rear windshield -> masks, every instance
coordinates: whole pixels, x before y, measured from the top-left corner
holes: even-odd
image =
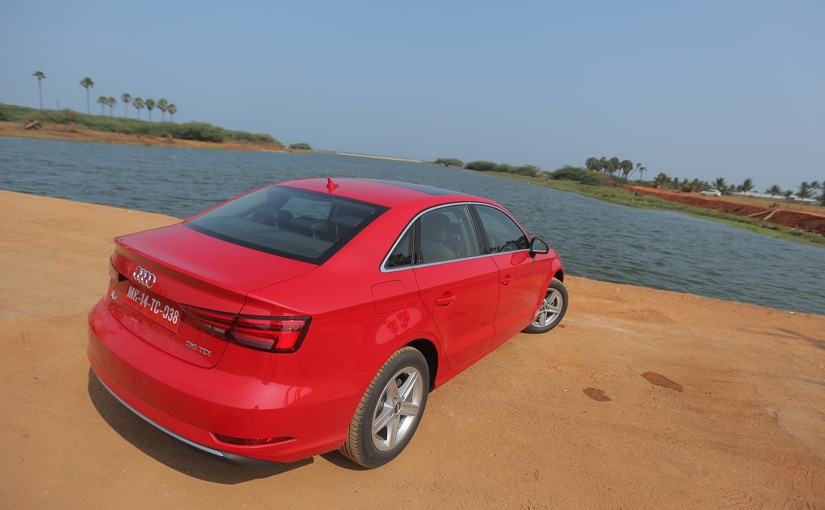
[[[281,186],[271,186],[254,192],[227,203],[188,222],[187,226],[201,233],[256,250],[311,263],[320,264],[327,260],[358,233],[387,209],[374,204],[337,197],[329,194],[313,192]]]

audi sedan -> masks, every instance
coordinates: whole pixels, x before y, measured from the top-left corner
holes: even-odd
[[[95,374],[114,397],[140,417],[186,444],[241,464],[253,460],[291,462],[338,449],[361,467],[379,467],[396,457],[410,441],[421,420],[430,391],[444,383],[519,332],[542,333],[553,329],[564,317],[568,302],[561,259],[543,240],[530,236],[509,212],[491,200],[427,186],[376,180],[346,179],[304,179],[268,186],[241,196],[174,225],[115,238],[108,291],[89,313],[88,357]]]

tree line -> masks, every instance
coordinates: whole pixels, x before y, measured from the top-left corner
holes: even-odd
[[[673,178],[664,173],[660,172],[651,183],[645,183],[661,189],[672,189],[685,192],[703,191],[713,189],[717,189],[721,194],[746,193],[753,192],[755,188],[752,178],[747,178],[740,184],[736,185],[727,183],[725,178],[720,177],[709,183],[698,179],[686,179]],[[622,181],[626,183],[633,171],[639,171],[639,184],[643,183],[641,177],[647,169],[638,162],[635,167],[630,160],[620,160],[615,157],[608,159],[604,157],[598,158],[592,157],[585,160],[585,165],[588,170],[600,172],[612,176],[618,170],[622,171]],[[773,198],[781,196],[788,200],[795,196],[800,199],[814,199],[821,202],[825,202],[825,182],[811,181],[813,182],[802,182],[797,189],[796,193],[789,189],[782,190],[781,186],[774,184],[767,188],[764,193],[769,195]],[[816,191],[820,191],[820,195],[816,196]]]
[[[622,183],[628,183],[632,175],[637,172],[639,177],[635,184],[688,192],[698,192],[714,189],[719,190],[723,195],[738,192],[746,193],[754,191],[755,187],[752,178],[747,178],[739,185],[728,184],[722,176],[711,182],[694,179],[678,179],[661,172],[651,181],[643,181],[642,177],[648,169],[640,163],[616,157],[590,157],[585,160],[585,168],[566,165],[552,172],[547,172],[534,165],[515,166],[484,161],[474,161],[466,164],[455,158],[439,158],[432,163],[447,167],[456,167],[480,171],[495,171],[535,177],[544,175],[551,179],[575,181],[590,185],[602,185],[605,178],[618,181]],[[775,184],[766,189],[765,193],[773,198],[781,196],[788,200],[795,196],[799,199],[814,199],[825,203],[825,181],[801,182],[796,191],[788,189],[783,190],[780,186]]]
[[[667,174],[659,173],[652,183],[655,187],[663,189],[673,189],[688,192],[715,189],[724,195],[729,195],[735,193],[748,193],[756,191],[752,178],[747,178],[740,184],[730,184],[721,176],[710,183],[696,179],[691,180],[685,179],[671,178]],[[771,198],[782,197],[788,200],[794,197],[804,200],[813,199],[819,202],[825,202],[825,182],[813,181],[809,182],[803,181],[798,187],[796,191],[789,189],[782,189],[779,185],[774,184],[765,189],[764,193],[771,196]]]
[[[156,100],[149,98],[145,99],[138,97],[133,98],[128,92],[121,95],[121,101],[124,105],[124,117],[128,119],[128,106],[130,102],[137,111],[137,119],[140,120],[140,111],[145,108],[148,112],[148,119],[151,123],[151,117],[152,111],[156,108],[162,112],[162,122],[165,122],[165,115],[168,111],[170,115],[170,121],[174,122],[174,114],[178,112],[175,103],[170,103],[164,98]],[[105,116],[105,107],[109,107],[110,111],[110,116],[113,116],[113,110],[118,101],[112,96],[100,96],[96,102],[101,105],[101,114]],[[79,82],[86,90],[87,114],[91,114],[90,109],[90,89],[94,89],[95,82],[89,77],[85,77]],[[38,81],[39,102],[41,111],[43,110],[42,87],[42,80],[47,79],[43,72],[38,70],[32,74]]]

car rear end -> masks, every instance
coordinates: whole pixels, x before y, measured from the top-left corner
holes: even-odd
[[[199,231],[196,225],[180,224],[118,238],[111,260],[109,289],[90,312],[88,355],[94,373],[116,398],[149,422],[185,442],[213,454],[236,460],[249,459],[289,462],[339,448],[365,382],[351,375],[327,375],[309,378],[301,372],[297,353],[311,326],[312,318],[299,310],[287,309],[288,296],[273,300],[271,291],[280,282],[294,280],[315,271],[319,264],[241,245]],[[257,297],[256,289],[269,288],[268,298]]]

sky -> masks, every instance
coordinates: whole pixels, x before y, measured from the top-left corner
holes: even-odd
[[[228,129],[270,134],[284,144],[306,142],[315,149],[427,160],[443,158],[537,166],[548,172],[565,165],[582,166],[588,157],[629,159],[646,167],[645,180],[662,172],[672,177],[712,181],[721,176],[732,185],[751,177],[758,192],[775,184],[796,191],[802,181],[825,181],[825,81],[825,3],[820,0],[674,1],[649,0],[533,1],[276,1],[179,1],[1,0],[0,5],[0,103],[39,107],[36,70],[47,75],[42,84],[44,108],[86,111],[86,91],[79,81],[91,77],[91,112],[99,114],[98,96],[164,98],[178,107],[174,122],[202,121]],[[124,104],[117,102],[114,115],[124,115]],[[135,118],[137,111],[129,105],[127,116]],[[154,110],[152,120],[160,120],[161,112]]]

